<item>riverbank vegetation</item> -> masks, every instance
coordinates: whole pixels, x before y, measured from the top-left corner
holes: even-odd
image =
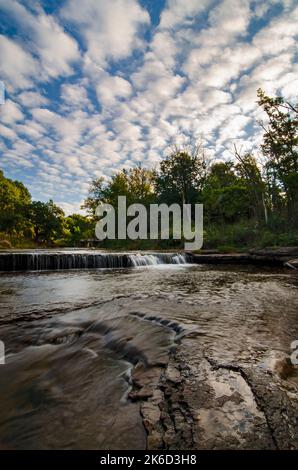
[[[258,123],[263,130],[263,141],[260,149],[254,153],[242,153],[236,146],[232,149],[230,161],[212,161],[200,145],[193,148],[173,148],[171,153],[162,160],[157,168],[147,169],[140,167],[120,171],[107,180],[101,178],[91,181],[89,195],[82,206],[87,215],[74,214],[66,217],[63,211],[51,200],[47,202],[33,201],[27,188],[21,182],[9,180],[0,171],[0,248],[51,246],[79,246],[87,240],[95,238],[94,229],[96,221],[95,210],[100,202],[110,203],[116,208],[118,195],[127,196],[127,204],[142,203],[147,207],[152,203],[180,204],[187,203],[191,204],[200,203],[204,205],[204,248],[226,251],[241,250],[254,247],[298,245],[298,109],[296,105],[287,102],[281,97],[268,97],[262,90],[258,90],[258,104],[265,111],[266,121]],[[183,241],[171,240],[126,240],[105,241],[101,246],[118,249],[156,249],[179,248],[183,246]]]

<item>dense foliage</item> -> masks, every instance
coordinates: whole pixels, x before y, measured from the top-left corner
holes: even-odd
[[[218,161],[211,163],[206,157],[204,150],[200,146],[194,149],[176,148],[153,170],[145,169],[140,166],[129,170],[123,169],[106,181],[102,178],[91,181],[89,194],[83,205],[88,215],[84,216],[76,214],[66,217],[61,209],[51,201],[45,203],[31,200],[30,194],[22,183],[8,179],[0,171],[0,237],[17,246],[24,245],[24,240],[39,245],[61,244],[75,246],[87,239],[94,238],[95,210],[99,202],[107,202],[116,207],[118,195],[127,196],[127,204],[138,202],[147,206],[152,203],[204,203],[204,248],[232,249],[253,246],[298,244],[298,108],[280,97],[270,98],[260,89],[258,93],[258,104],[265,110],[266,120],[260,124],[264,132],[260,153],[257,157],[249,153],[241,154],[235,146],[233,158],[229,161]],[[108,246],[145,248],[146,244],[142,241],[113,243],[106,240]],[[174,241],[157,242],[157,247],[174,244]]]

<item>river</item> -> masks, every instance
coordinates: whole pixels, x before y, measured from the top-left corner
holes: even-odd
[[[219,267],[189,264],[185,258],[175,259],[169,265],[151,258],[133,263],[129,267],[0,273],[0,338],[5,344],[5,365],[0,365],[0,444],[2,449],[88,449],[279,448],[297,448],[297,369],[289,363],[290,343],[298,338],[298,274],[281,269],[240,266]]]

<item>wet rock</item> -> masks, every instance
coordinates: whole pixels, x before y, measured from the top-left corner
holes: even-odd
[[[163,398],[162,392],[158,388],[154,390],[154,391],[152,396],[150,400],[144,402],[141,406],[141,414],[143,418],[143,423],[147,433],[147,449],[160,449],[164,448],[163,433],[163,428],[161,414],[160,405],[162,404]]]
[[[298,269],[298,258],[294,258],[292,259],[291,259],[285,263],[285,266],[293,269]]]
[[[148,304],[148,310],[142,309],[144,316],[136,321],[153,324],[155,328],[163,327],[165,332],[169,332],[169,325],[176,323],[184,332],[183,336],[176,333],[176,347],[168,349],[165,365],[143,368],[139,365],[133,375],[136,389],[153,387],[153,394],[140,399],[140,410],[147,436],[147,449],[285,449],[298,448],[297,422],[298,408],[298,399],[296,377],[288,360],[287,349],[296,332],[295,327],[296,310],[286,310],[288,298],[279,297],[279,315],[268,301],[264,307],[256,299],[260,292],[246,297],[245,307],[240,300],[238,309],[232,309],[228,301],[219,297],[217,302],[207,306],[198,300],[190,304],[181,298],[181,312],[177,312],[177,304],[164,297]],[[232,276],[233,287],[238,293],[237,280]],[[214,286],[215,292],[223,288],[220,284]],[[295,291],[288,291],[294,302]],[[275,297],[282,291],[276,286]],[[137,304],[130,305],[130,313],[132,308],[138,309]],[[268,276],[268,288],[272,282]],[[196,331],[192,330],[195,322]]]
[[[171,364],[170,363],[166,370],[165,375],[165,376],[167,380],[176,384],[182,383],[181,382],[182,380],[181,375],[179,370]]]
[[[155,385],[158,381],[161,374],[162,368],[160,367],[148,367],[144,366],[141,362],[133,369],[132,376],[132,380],[135,385],[139,388],[150,385]]]
[[[257,250],[250,250],[249,253],[258,255],[267,256],[284,256],[291,257],[298,256],[298,247],[292,246],[294,247],[281,247],[275,248],[269,247]]]
[[[290,361],[289,357],[285,352],[272,350],[267,355],[264,360],[260,363],[260,367],[261,367],[275,374],[280,378],[286,380],[293,372],[294,368]]]
[[[290,259],[294,259],[294,257],[298,256],[298,247],[281,247],[276,249],[272,248],[266,248],[258,250],[251,250],[247,253],[231,253],[227,254],[211,252],[211,253],[204,252],[197,254],[193,254],[192,257],[194,263],[202,264],[206,263],[211,264],[247,264],[270,265],[278,265],[282,266],[284,263],[288,263]]]
[[[199,348],[195,339],[188,338],[170,358],[168,365],[161,375],[153,394],[141,404],[141,412],[147,435],[147,449],[289,449],[298,447],[295,425],[298,406],[298,400],[279,386],[280,375],[286,374],[285,366],[286,354],[281,352],[271,352],[258,367],[244,367],[231,363],[221,363],[213,357],[209,357]],[[276,381],[272,375],[268,381],[268,373],[276,374]],[[198,346],[194,357],[195,345]]]
[[[158,431],[153,430],[150,434],[147,439],[147,448],[150,450],[155,450],[164,449],[164,444],[162,440],[161,435]]]
[[[271,433],[272,439],[277,449],[298,449],[297,421],[298,411],[298,400],[297,387],[293,387],[288,383],[283,382],[282,387],[279,380],[268,379],[268,375],[265,375],[260,368],[256,367],[246,370],[247,378],[250,383],[259,406],[263,411],[266,418],[268,428]]]
[[[147,387],[144,387],[139,390],[137,390],[129,392],[128,396],[132,401],[141,400],[147,399],[153,395],[153,390]]]

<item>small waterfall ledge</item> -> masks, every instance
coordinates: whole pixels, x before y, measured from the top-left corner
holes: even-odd
[[[39,251],[37,252],[12,252],[14,253],[4,252],[0,253],[0,271],[39,271],[77,269],[120,268],[166,264],[185,264],[194,262],[191,254],[179,253],[119,253],[87,252]]]

